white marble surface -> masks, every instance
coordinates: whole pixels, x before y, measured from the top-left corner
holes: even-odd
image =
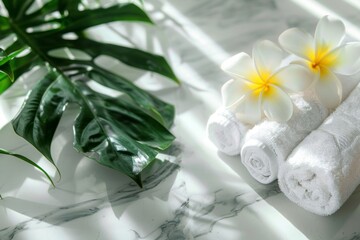
[[[130,71],[131,76],[138,79],[135,83],[148,89],[158,96],[174,104],[177,110],[175,124],[172,130],[177,139],[174,145],[163,158],[167,160],[153,165],[144,178],[145,186],[142,190],[121,174],[83,157],[72,149],[72,131],[70,127],[77,109],[71,109],[62,120],[53,144],[53,155],[63,175],[53,190],[39,172],[19,161],[9,158],[0,158],[0,192],[4,199],[0,201],[0,239],[100,240],[125,239],[133,240],[142,239],[230,239],[312,239],[325,240],[334,239],[349,240],[360,239],[360,192],[359,188],[338,212],[329,217],[321,217],[307,212],[288,200],[280,191],[276,182],[270,185],[262,185],[254,181],[245,170],[238,157],[228,157],[218,153],[205,136],[205,127],[208,116],[221,104],[219,88],[229,78],[217,67],[226,57],[241,51],[250,51],[254,41],[262,39],[276,40],[279,34],[288,27],[299,26],[312,32],[317,21],[324,13],[342,17],[348,26],[350,38],[360,39],[360,2],[355,0],[197,0],[148,0],[145,6],[157,24],[157,28],[127,23],[114,23],[107,27],[99,27],[89,32],[104,41],[128,44],[166,55],[183,83],[181,88],[156,75],[135,71]],[[10,125],[5,123],[16,113],[25,91],[15,84],[13,90],[0,98],[1,111],[0,120],[0,146],[29,155],[47,169],[56,180],[60,178],[54,169],[27,143],[15,136]],[[101,62],[115,72],[129,69],[113,59],[104,58]],[[128,37],[120,39],[123,34]]]

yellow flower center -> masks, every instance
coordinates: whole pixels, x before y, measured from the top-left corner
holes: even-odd
[[[318,62],[311,62],[311,66],[313,69],[317,69],[319,67],[320,63]]]
[[[270,72],[265,70],[259,69],[258,73],[256,71],[252,73],[249,77],[250,82],[248,84],[249,89],[252,91],[253,95],[257,97],[262,93],[267,95],[271,93],[271,84],[275,84],[276,80],[271,74]]]
[[[323,74],[327,71],[324,71],[325,68],[329,69],[337,64],[338,64],[338,53],[335,51],[331,51],[332,49],[331,47],[325,44],[318,44],[317,48],[316,50],[312,48],[307,50],[306,55],[308,57],[309,61],[309,69],[315,72],[320,72],[320,74]]]

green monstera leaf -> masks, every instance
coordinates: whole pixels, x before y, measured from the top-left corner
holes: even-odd
[[[14,75],[13,71],[12,66],[13,59],[21,53],[24,49],[20,49],[16,51],[9,54],[7,54],[4,50],[0,48],[0,93],[1,93],[7,89],[11,84],[14,80]],[[33,166],[42,172],[48,179],[53,186],[54,186],[54,184],[51,178],[46,171],[33,161],[26,157],[22,155],[12,152],[8,151],[4,149],[0,148],[0,157],[3,156],[11,156],[18,159],[23,161]],[[2,198],[1,196],[0,194],[0,198]]]
[[[141,171],[156,158],[157,154],[170,146],[175,138],[169,131],[174,119],[174,107],[143,90],[124,77],[110,72],[96,64],[95,59],[101,56],[110,56],[132,67],[161,74],[177,84],[179,82],[166,60],[161,56],[133,48],[99,42],[87,38],[83,31],[94,26],[115,21],[135,21],[152,24],[151,20],[141,8],[134,4],[118,4],[105,8],[90,9],[79,0],[50,0],[40,7],[34,7],[36,0],[2,0],[9,17],[0,16],[0,38],[16,35],[13,41],[5,50],[8,54],[27,48],[26,52],[12,59],[13,76],[8,78],[7,87],[25,73],[37,66],[45,68],[47,73],[39,80],[28,95],[20,112],[13,121],[13,126],[16,133],[24,138],[34,146],[50,161],[54,164],[50,151],[52,139],[64,112],[70,104],[79,106],[80,112],[74,122],[74,148],[85,155],[101,164],[120,171],[134,180],[141,186]],[[58,49],[68,49],[85,53],[87,58],[68,58],[51,54]],[[123,93],[118,97],[112,97],[98,92],[89,85],[90,81]],[[65,33],[77,36],[70,39],[64,37]],[[0,85],[4,80],[0,80]]]

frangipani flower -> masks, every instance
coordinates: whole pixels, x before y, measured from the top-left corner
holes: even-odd
[[[280,65],[283,59],[283,51],[270,41],[257,42],[253,49],[253,60],[247,53],[240,53],[230,58],[223,63],[221,68],[230,75],[233,79],[225,83],[222,88],[223,104],[228,108],[234,112],[241,121],[252,124],[257,123],[262,117],[263,113],[271,120],[282,122],[289,120],[293,112],[293,104],[287,92],[298,91],[304,90],[311,82],[311,74],[307,68],[294,63],[280,69]]]
[[[279,36],[279,43],[285,50],[301,58],[297,63],[302,64],[308,67],[314,75],[314,87],[318,97],[322,103],[331,108],[335,107],[341,102],[342,96],[342,84],[334,73],[346,75],[351,75],[357,72],[360,68],[360,42],[341,44],[345,34],[345,26],[341,21],[325,16],[318,23],[316,28],[314,37],[307,33],[297,28],[288,29]]]

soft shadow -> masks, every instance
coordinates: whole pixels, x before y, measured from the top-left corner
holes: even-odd
[[[218,157],[226,164],[237,173],[251,188],[255,191],[265,200],[270,197],[275,195],[281,193],[281,191],[277,183],[277,181],[275,181],[269,184],[262,184],[255,180],[249,173],[246,168],[241,162],[240,156],[229,156],[223,153],[219,152],[218,153]]]
[[[56,226],[81,218],[93,215],[105,208],[111,207],[115,215],[119,218],[128,205],[127,204],[139,199],[157,197],[166,201],[179,167],[178,162],[180,159],[175,157],[181,153],[181,148],[179,144],[174,144],[166,153],[168,158],[177,158],[171,161],[163,160],[158,160],[154,162],[144,170],[143,177],[144,186],[141,188],[134,182],[122,174],[114,170],[99,165],[88,159],[83,159],[90,164],[84,169],[79,169],[73,170],[83,160],[78,158],[75,154],[70,153],[70,144],[66,144],[60,152],[59,168],[64,172],[70,170],[62,178],[55,191],[48,192],[62,205],[50,204],[45,204],[13,197],[6,198],[1,203],[6,209],[10,209],[27,216],[31,218],[16,225],[1,229],[0,234],[3,237],[11,237],[14,232],[18,233],[29,228],[33,229],[46,228],[50,227],[48,224]],[[79,171],[83,172],[91,176],[86,180],[93,179],[94,181],[88,182],[86,187],[80,185],[87,184],[80,179],[82,176]],[[88,227],[99,228],[94,221],[87,222]],[[94,187],[93,191],[89,193],[90,187]],[[64,155],[68,156],[66,159]]]
[[[253,178],[251,176],[241,162],[240,156],[235,157],[231,157],[221,153],[217,154],[224,162],[241,176],[248,185],[252,188],[269,204],[273,207],[295,226],[298,230],[311,239],[315,239],[318,234],[315,229],[324,233],[330,238],[326,239],[332,239],[331,237],[336,236],[345,224],[349,224],[349,220],[351,219],[352,224],[360,221],[360,217],[353,213],[359,208],[360,191],[360,187],[357,188],[351,196],[337,212],[330,216],[321,216],[308,212],[294,203],[287,199],[280,189],[277,180],[267,185],[259,183]]]
[[[37,170],[31,165],[17,158],[3,155],[0,155],[0,176],[0,180],[1,184],[0,189],[0,193],[3,197],[7,196],[6,192],[10,192],[21,188],[21,187],[27,179],[31,179],[39,181],[47,182],[50,188],[50,184],[46,178],[41,172]],[[7,123],[0,131],[0,148],[3,148],[9,151],[24,155],[33,161],[37,163],[42,159],[42,155],[30,144],[16,134],[14,131],[11,123]]]
[[[175,143],[166,151],[167,157],[172,158],[171,162],[167,160],[156,160],[149,165],[143,172],[142,175],[143,187],[141,188],[131,181],[127,184],[125,184],[114,192],[109,189],[108,192],[108,199],[117,218],[120,218],[122,214],[126,207],[125,203],[129,203],[139,199],[150,198],[158,198],[164,201],[167,201],[169,196],[170,191],[175,181],[180,165],[182,148],[179,143]],[[118,205],[122,205],[120,209]]]

